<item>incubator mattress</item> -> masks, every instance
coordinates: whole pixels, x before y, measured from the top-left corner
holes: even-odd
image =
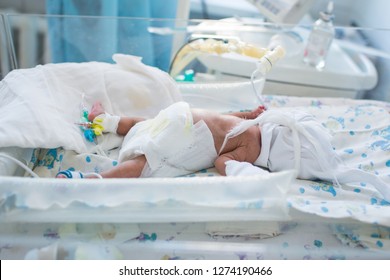
[[[340,188],[328,182],[299,180],[292,179],[290,173],[274,174],[265,178],[222,178],[211,168],[185,177],[154,181],[115,180],[88,182],[77,180],[72,183],[55,181],[51,179],[38,179],[6,177],[0,179],[1,202],[0,217],[2,224],[0,231],[0,259],[42,258],[155,259],[390,259],[390,202],[383,200],[374,187],[364,183],[345,185]],[[381,102],[341,99],[321,99],[274,96],[265,96],[268,107],[299,108],[315,115],[333,135],[333,144],[336,151],[348,165],[375,173],[390,185],[390,104]],[[36,149],[29,164],[38,175],[51,178],[59,169],[72,168],[88,171],[98,171],[116,164],[116,159],[90,153],[77,153],[60,148],[56,149]]]

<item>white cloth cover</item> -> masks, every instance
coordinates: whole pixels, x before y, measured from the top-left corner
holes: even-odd
[[[80,120],[82,102],[89,109],[95,101],[101,101],[105,109],[113,115],[132,115],[142,117],[153,117],[162,109],[177,101],[181,101],[181,96],[174,80],[166,73],[156,68],[148,66],[142,63],[140,57],[118,54],[112,56],[116,64],[96,62],[76,63],[65,63],[40,65],[30,69],[21,69],[10,72],[0,83],[0,147],[6,147],[15,146],[25,148],[50,148],[63,147],[68,150],[74,150],[79,153],[91,151],[94,145],[85,140],[79,128],[75,123]]]
[[[184,102],[178,102],[161,111],[156,117],[136,124],[125,137],[119,155],[119,163],[143,154],[145,154],[147,160],[147,164],[141,175],[143,177],[170,177],[188,174],[204,168],[212,167],[217,156],[214,144],[213,136],[204,121],[199,121],[194,125],[189,105]]]
[[[297,169],[297,177],[301,179],[316,179],[333,180],[331,170],[341,162],[333,151],[331,144],[331,135],[313,116],[301,111],[282,111],[270,110],[266,112],[264,121],[260,124],[262,144],[261,152],[259,157],[254,164],[263,167],[267,168],[272,172],[294,169]],[[267,120],[268,116],[272,116],[273,120]],[[299,130],[296,135],[294,129]],[[275,119],[280,117],[280,122]],[[294,146],[299,143],[296,147]]]
[[[295,169],[296,177],[300,179],[335,181],[337,184],[342,183],[349,183],[364,182],[372,184],[383,196],[388,201],[390,201],[390,186],[386,185],[379,177],[359,169],[354,169],[346,166],[335,152],[331,144],[331,136],[328,132],[313,116],[302,111],[268,110],[255,119],[243,121],[228,134],[226,139],[234,137],[238,135],[253,125],[259,125],[261,132],[262,145],[259,158],[255,161],[255,165],[267,168],[272,172]],[[234,161],[226,171],[227,175],[236,175],[248,173],[254,174],[253,167],[239,166]],[[238,170],[240,171],[229,174],[229,170]],[[259,168],[259,173],[265,172]]]

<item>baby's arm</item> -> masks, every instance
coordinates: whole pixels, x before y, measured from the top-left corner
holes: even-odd
[[[226,176],[226,162],[230,160],[243,161],[245,161],[245,156],[244,158],[245,152],[245,148],[243,147],[239,147],[232,151],[221,155],[215,160],[214,165],[217,170],[221,175]]]
[[[110,114],[106,114],[103,105],[98,101],[94,103],[88,116],[89,121],[94,122],[96,118],[102,115],[106,115],[101,118],[100,123],[104,123],[104,119],[106,119],[106,125],[103,126],[104,130],[105,129],[107,125],[108,124],[110,128],[108,132],[115,132],[118,134],[123,136],[127,134],[130,129],[137,123],[146,119],[142,118],[134,117],[123,117],[111,116]],[[116,127],[116,132],[115,130]]]
[[[118,124],[117,130],[117,134],[125,136],[134,125],[139,122],[145,120],[144,118],[134,117],[121,117]]]

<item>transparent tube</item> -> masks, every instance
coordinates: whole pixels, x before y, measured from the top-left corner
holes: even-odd
[[[221,112],[238,111],[244,109],[252,109],[259,106],[259,98],[254,94],[253,87],[256,87],[260,93],[264,85],[265,80],[256,77],[253,81],[246,80],[242,81],[207,82],[187,83],[178,83],[179,88],[185,101],[189,103],[193,107],[198,107]]]
[[[250,80],[241,79],[241,80],[209,82],[183,83],[178,83],[178,86],[182,94],[185,101],[189,103],[193,107],[199,107],[222,112],[235,111],[245,109],[252,109],[260,105],[266,106],[265,105],[262,94],[266,79],[267,72],[271,70],[273,66],[278,60],[284,56],[285,52],[283,48],[278,46],[271,51],[269,51],[256,63],[256,68],[252,74]]]
[[[179,49],[174,58],[171,64],[169,72],[170,75],[175,78],[187,65],[197,57],[202,54],[207,53],[212,53],[220,55],[224,53],[232,53],[232,52],[247,56],[261,59],[260,58],[264,56],[268,50],[267,48],[260,48],[256,46],[242,41],[237,38],[232,38],[226,39],[217,37],[207,38],[200,37],[190,41]]]

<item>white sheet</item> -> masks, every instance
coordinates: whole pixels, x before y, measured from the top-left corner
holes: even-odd
[[[54,64],[40,65],[34,68],[15,70],[8,74],[0,83],[0,147],[16,146],[26,148],[52,148],[63,147],[68,150],[74,150],[80,153],[89,151],[95,147],[85,140],[75,122],[80,120],[82,102],[88,109],[96,101],[101,101],[108,112],[117,115],[131,115],[145,117],[155,116],[161,109],[181,99],[178,89],[168,74],[156,68],[144,65],[139,57],[119,54],[114,54],[113,59],[117,64],[95,62]]]

